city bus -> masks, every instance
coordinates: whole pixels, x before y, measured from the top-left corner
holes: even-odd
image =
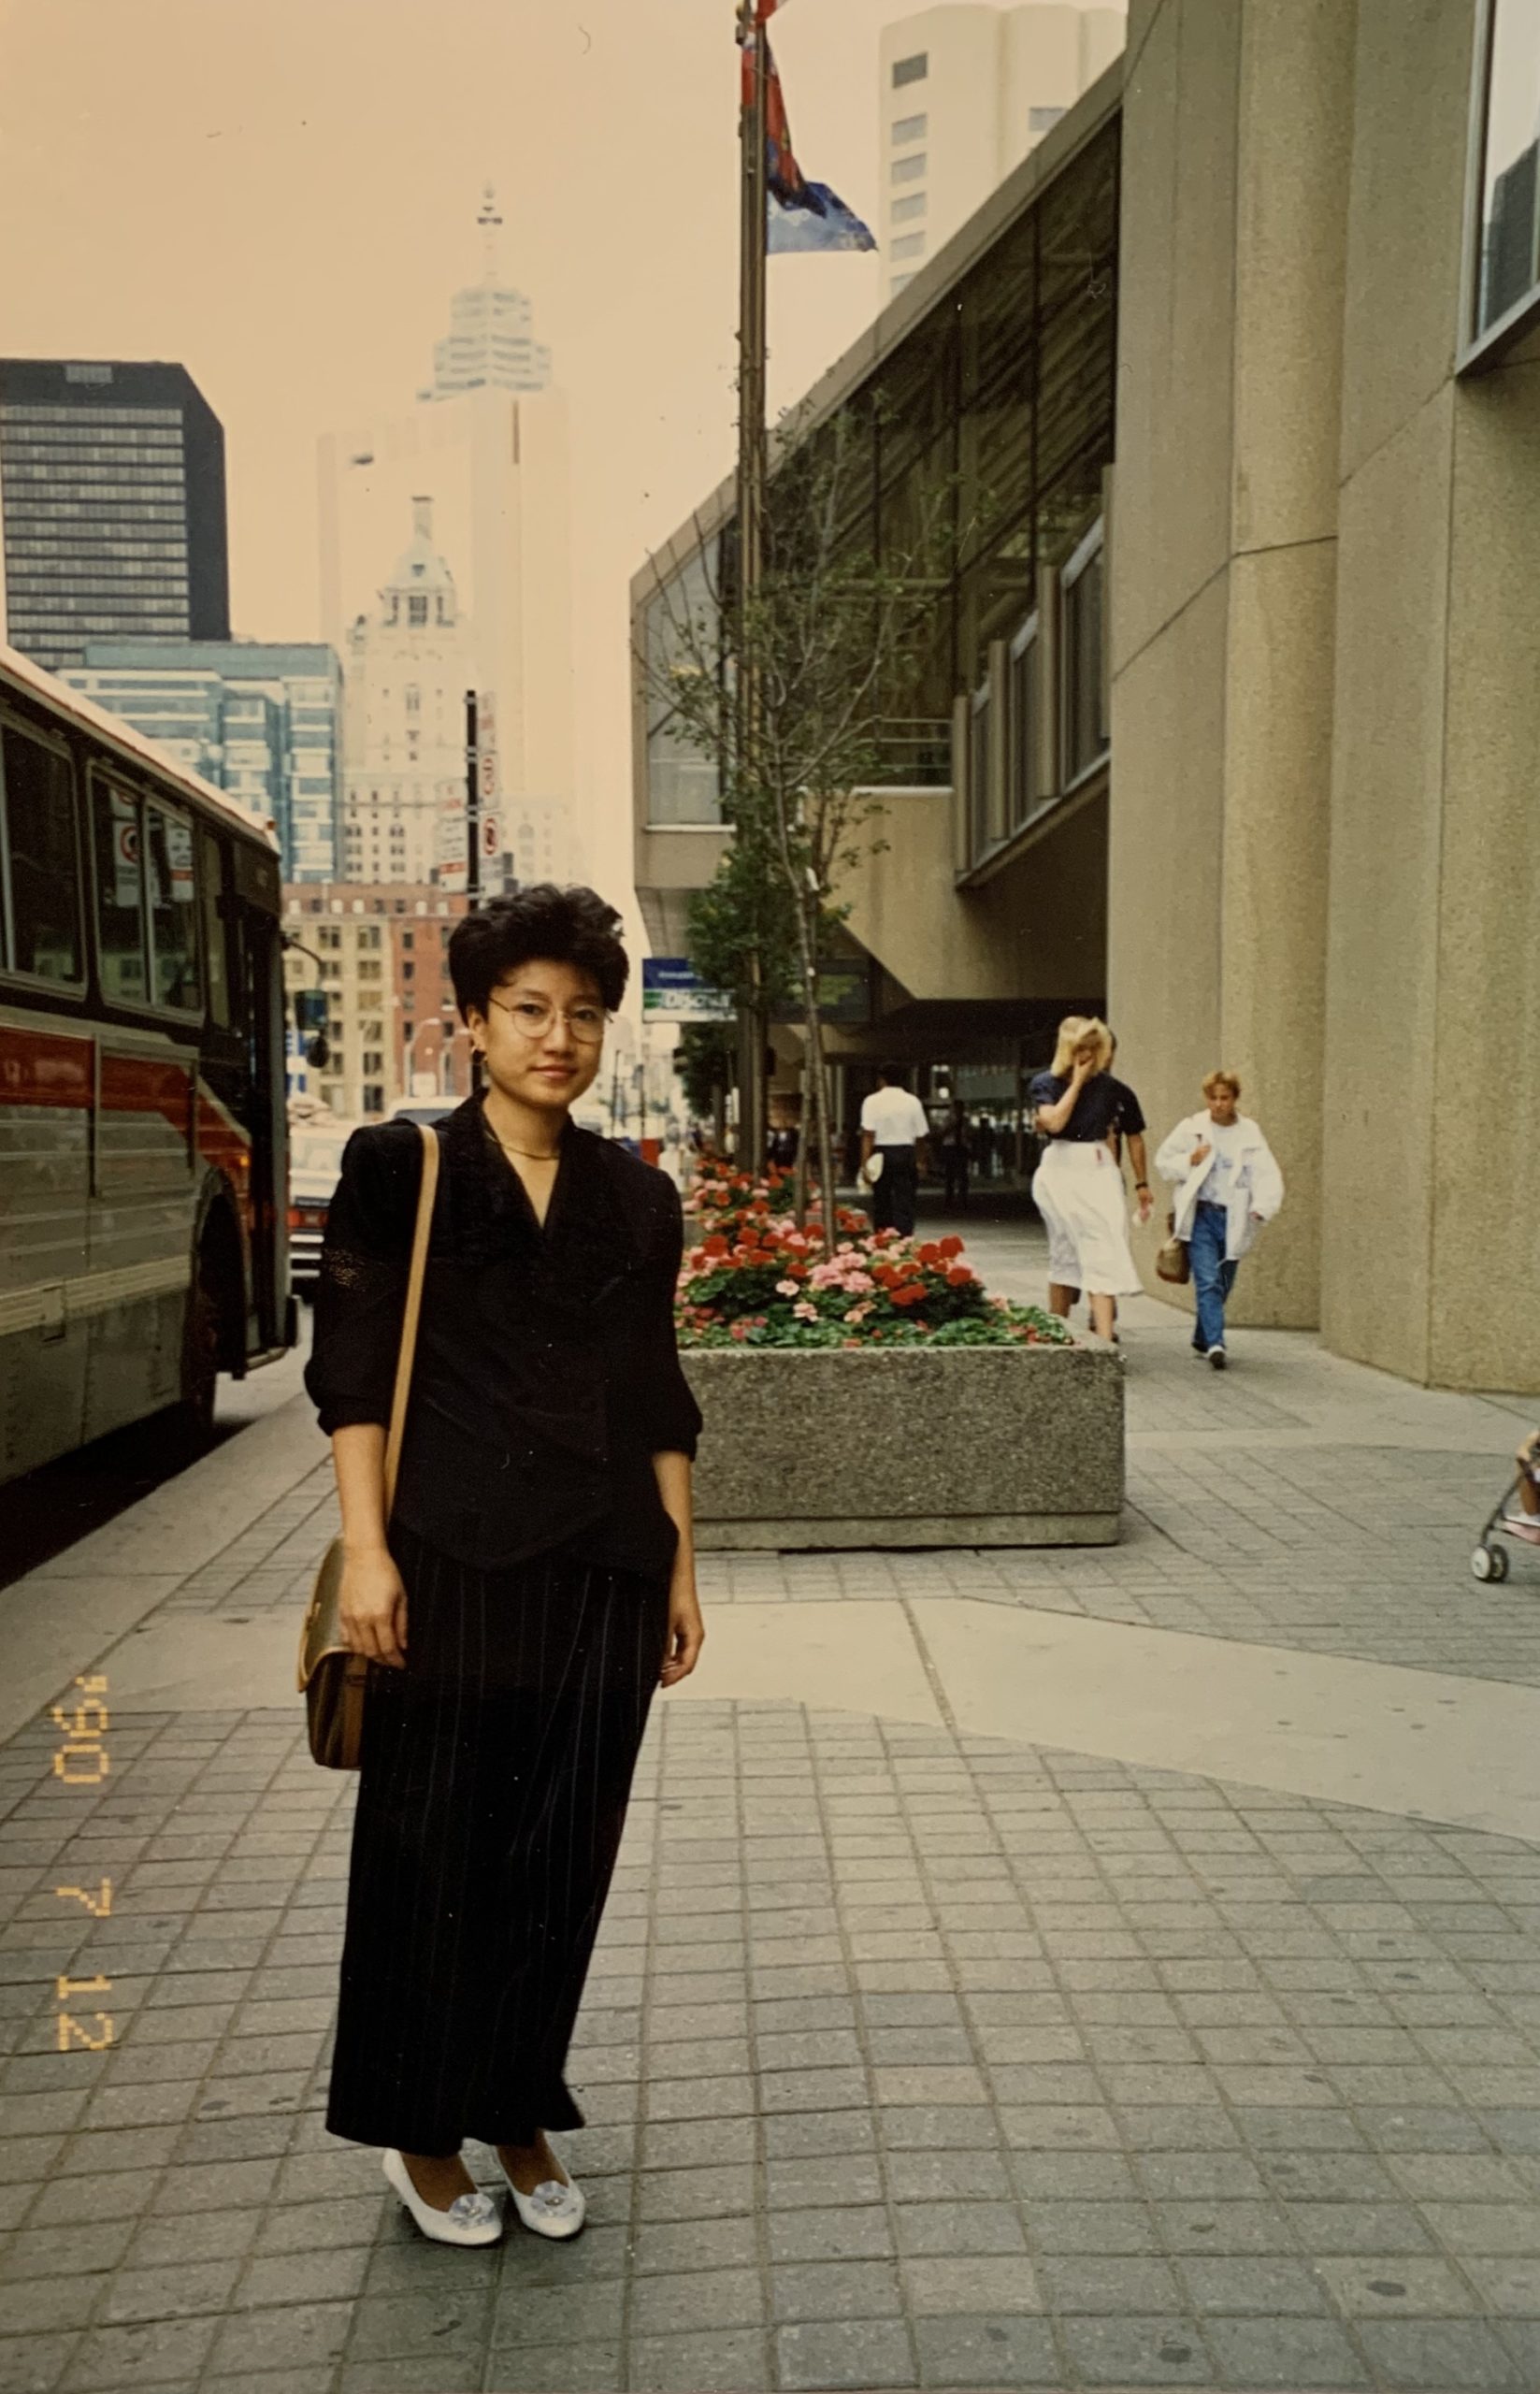
[[[286,1254],[287,1176],[280,855],[269,827],[15,651],[0,643],[0,1483],[165,1407],[191,1450],[210,1432],[218,1372],[238,1376],[283,1352],[296,1335]]]

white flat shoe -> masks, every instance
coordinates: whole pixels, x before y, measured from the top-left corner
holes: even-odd
[[[507,2184],[522,2223],[533,2232],[551,2239],[567,2239],[576,2234],[583,2226],[586,2215],[586,2200],[580,2187],[569,2179],[550,2179],[540,2182],[530,2196],[519,2191],[497,2155],[497,2165]]]
[[[414,2186],[398,2148],[385,2148],[381,2158],[384,2175],[424,2234],[434,2240],[460,2245],[482,2245],[497,2241],[503,2233],[503,2219],[495,2199],[480,2188],[458,2195],[446,2211],[428,2204]]]

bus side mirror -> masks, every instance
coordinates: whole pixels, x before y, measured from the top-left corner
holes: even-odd
[[[320,1032],[305,1047],[306,1061],[315,1069],[324,1069],[330,1060],[330,1050],[324,1032]]]
[[[302,1040],[307,1036],[324,1032],[327,1024],[328,1007],[327,993],[322,989],[306,989],[293,992],[294,1014],[296,1030]]]

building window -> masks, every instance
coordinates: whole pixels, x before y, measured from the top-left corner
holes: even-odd
[[[1039,762],[1041,726],[1039,625],[1035,613],[1023,626],[1011,643],[1007,685],[1007,796],[1009,827],[1012,831],[1021,829],[1039,810]]]
[[[891,129],[892,146],[900,147],[926,137],[928,120],[927,114],[919,113],[895,121]]]
[[[1028,122],[1029,134],[1042,135],[1051,129],[1066,112],[1064,107],[1053,106],[1033,106],[1029,108]]]
[[[928,208],[928,198],[926,194],[920,193],[895,199],[891,204],[890,210],[891,221],[895,224],[915,220],[926,215]]]
[[[890,293],[896,296],[914,280],[914,274],[912,270],[900,273],[893,276],[890,282]]]
[[[894,88],[900,88],[911,83],[927,79],[928,70],[928,52],[919,52],[895,62],[892,70],[892,84]]]
[[[890,246],[890,254],[894,259],[918,257],[924,254],[926,238],[923,231],[895,238]]]
[[[1516,336],[1540,310],[1540,15],[1532,0],[1484,0],[1476,51],[1475,138],[1473,146],[1465,339],[1468,350],[1484,349]]]
[[[409,624],[413,627],[425,627],[428,621],[428,600],[426,595],[410,595],[408,601]]]
[[[421,689],[416,685],[408,685],[405,692],[405,706],[408,714],[418,714],[421,710]]]
[[[991,772],[990,768],[992,698],[990,684],[986,678],[973,694],[971,710],[968,769],[968,790],[970,823],[970,858],[976,861],[992,844]]]
[[[922,180],[927,171],[928,157],[926,152],[922,151],[893,162],[890,167],[890,181],[895,184]]]
[[[1063,781],[1067,789],[1105,755],[1109,744],[1103,671],[1104,584],[1102,529],[1100,522],[1079,545],[1061,574]]]

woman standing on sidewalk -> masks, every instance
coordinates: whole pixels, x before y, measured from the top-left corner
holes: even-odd
[[[1285,1192],[1281,1172],[1259,1123],[1237,1111],[1242,1083],[1234,1072],[1212,1071],[1202,1084],[1208,1110],[1183,1118],[1160,1146],[1155,1163],[1162,1177],[1181,1184],[1173,1214],[1173,1234],[1188,1245],[1196,1305],[1192,1347],[1217,1370],[1227,1366],[1224,1308],[1232,1289],[1240,1259],[1248,1251],[1261,1224],[1277,1213]]]
[[[619,1005],[628,972],[615,913],[591,891],[542,886],[496,902],[457,925],[448,949],[456,999],[489,1084],[437,1126],[442,1153],[395,1511],[383,1518],[383,1455],[422,1159],[416,1125],[388,1121],[353,1133],[328,1217],[307,1386],[332,1437],[347,1558],[340,1612],[347,1643],[370,1657],[327,2129],[384,2149],[384,2173],[426,2235],[455,2243],[487,2243],[501,2234],[501,2214],[460,2157],[467,2135],[494,2146],[521,2218],[540,2234],[567,2237],[583,2225],[583,2199],[553,2155],[545,2132],[583,2125],[562,2070],[620,1840],[652,1693],[692,1671],[704,1637],[694,1582],[689,1471],[701,1417],[678,1363],[671,1309],[684,1241],[680,1195],[665,1175],[569,1121],[569,1110],[597,1075],[607,1015]]]
[[[1049,1233],[1049,1309],[1067,1319],[1076,1290],[1085,1289],[1096,1334],[1112,1338],[1115,1297],[1141,1292],[1142,1284],[1130,1249],[1122,1172],[1109,1143],[1126,1094],[1109,1074],[1112,1037],[1101,1018],[1072,1016],[1061,1020],[1052,1070],[1035,1076],[1028,1091],[1035,1126],[1046,1142],[1032,1184],[1032,1195]]]

